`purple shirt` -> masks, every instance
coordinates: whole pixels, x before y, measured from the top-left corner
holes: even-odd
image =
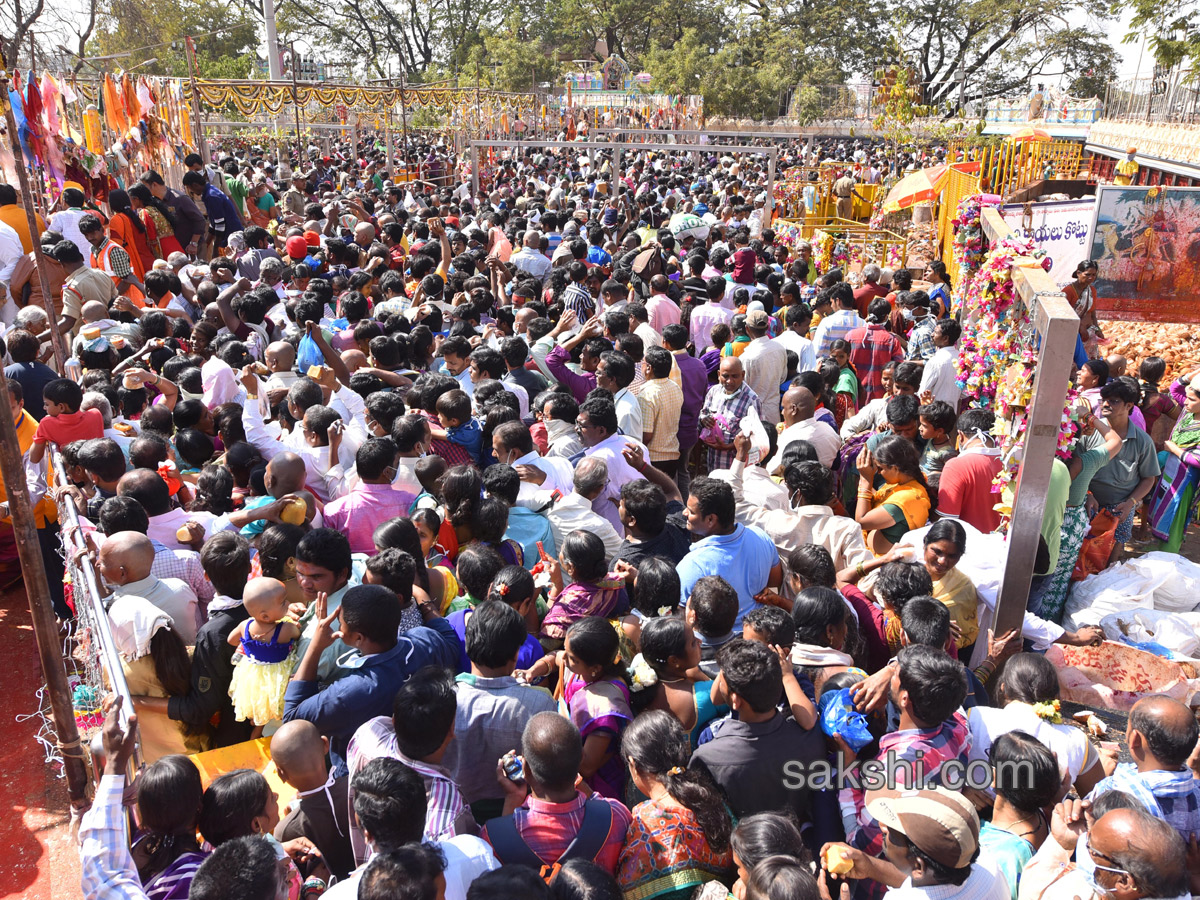
[[[353,552],[371,554],[375,552],[373,533],[378,524],[398,516],[406,516],[415,498],[412,493],[395,489],[389,484],[374,484],[362,483],[349,493],[330,502],[324,509],[324,525],[346,534]]]
[[[568,388],[578,403],[582,404],[588,395],[596,386],[596,377],[594,373],[575,373],[566,365],[570,359],[570,353],[560,345],[554,347],[547,355],[545,359],[546,368],[550,371],[554,378]]]
[[[704,363],[682,351],[674,354],[679,369],[684,399],[679,422],[678,437],[681,449],[692,446],[698,441],[699,414],[709,387],[708,378],[708,370]]]

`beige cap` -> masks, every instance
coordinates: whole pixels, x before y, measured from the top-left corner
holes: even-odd
[[[950,868],[960,869],[970,864],[978,849],[980,825],[974,806],[964,795],[940,787],[909,791],[884,790],[867,793],[867,811],[881,824],[904,835],[910,843],[934,860]]]

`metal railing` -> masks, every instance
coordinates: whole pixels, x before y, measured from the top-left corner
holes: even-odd
[[[884,229],[872,228],[868,223],[825,216],[808,216],[803,219],[777,218],[775,224],[799,226],[801,235],[805,240],[812,240],[818,232],[830,235],[837,240],[857,249],[858,259],[851,259],[851,263],[861,261],[862,265],[872,261],[883,267],[890,267],[897,258],[900,265],[905,265],[908,257],[909,237]]]
[[[69,666],[79,667],[82,682],[102,694],[106,691],[115,693],[123,699],[120,715],[122,728],[127,730],[129,717],[134,711],[132,698],[125,675],[121,656],[113,635],[105,601],[110,597],[102,588],[98,575],[90,557],[77,511],[72,500],[64,495],[56,504],[65,563],[66,576],[71,585],[75,611],[73,638],[74,648],[68,660]],[[49,450],[54,488],[68,487],[63,461],[58,449],[52,446]],[[98,729],[80,722],[81,739],[85,744]],[[134,768],[141,763],[140,745],[133,759]]]

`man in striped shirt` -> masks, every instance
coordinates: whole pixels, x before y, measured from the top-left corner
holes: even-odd
[[[452,680],[441,671],[431,667],[414,674],[396,693],[392,717],[380,716],[369,720],[356,730],[347,750],[347,761],[351,783],[349,798],[353,804],[353,782],[355,775],[373,759],[384,757],[396,759],[410,767],[422,777],[428,794],[424,840],[436,841],[462,834],[477,834],[478,827],[458,788],[440,763],[453,737],[457,702]],[[357,863],[366,862],[367,848],[360,829],[352,826],[351,837]]]
[[[854,329],[865,325],[865,321],[858,315],[853,291],[848,283],[840,282],[829,289],[836,307],[836,311],[821,319],[813,340],[818,358],[829,357],[831,344],[836,340],[845,338],[848,333]]]
[[[569,264],[567,271],[571,281],[563,293],[562,300],[565,308],[574,311],[581,322],[589,320],[596,311],[595,302],[584,284],[587,277],[588,268],[586,263],[577,260]]]

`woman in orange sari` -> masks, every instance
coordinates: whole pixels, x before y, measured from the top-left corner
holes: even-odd
[[[881,440],[873,451],[864,447],[856,462],[860,478],[854,518],[863,529],[867,546],[877,557],[886,554],[903,535],[926,524],[934,504],[919,465],[919,455],[914,444],[899,435],[889,435]],[[873,489],[876,475],[884,481],[880,489]]]
[[[279,210],[272,194],[269,193],[267,185],[263,182],[257,182],[252,189],[250,197],[245,201],[250,223],[266,229],[272,221],[278,217]]]
[[[147,229],[148,243],[154,251],[157,258],[166,260],[173,252],[182,252],[182,248],[175,237],[173,223],[166,210],[165,204],[155,198],[146,185],[139,183],[131,186],[128,192],[132,208],[136,210]],[[153,240],[148,236],[153,233]]]
[[[110,192],[108,199],[112,214],[109,224],[109,237],[127,252],[135,275],[139,281],[144,281],[146,271],[152,267],[156,257],[149,246],[146,226],[132,208],[129,195],[125,191],[117,189]]]

